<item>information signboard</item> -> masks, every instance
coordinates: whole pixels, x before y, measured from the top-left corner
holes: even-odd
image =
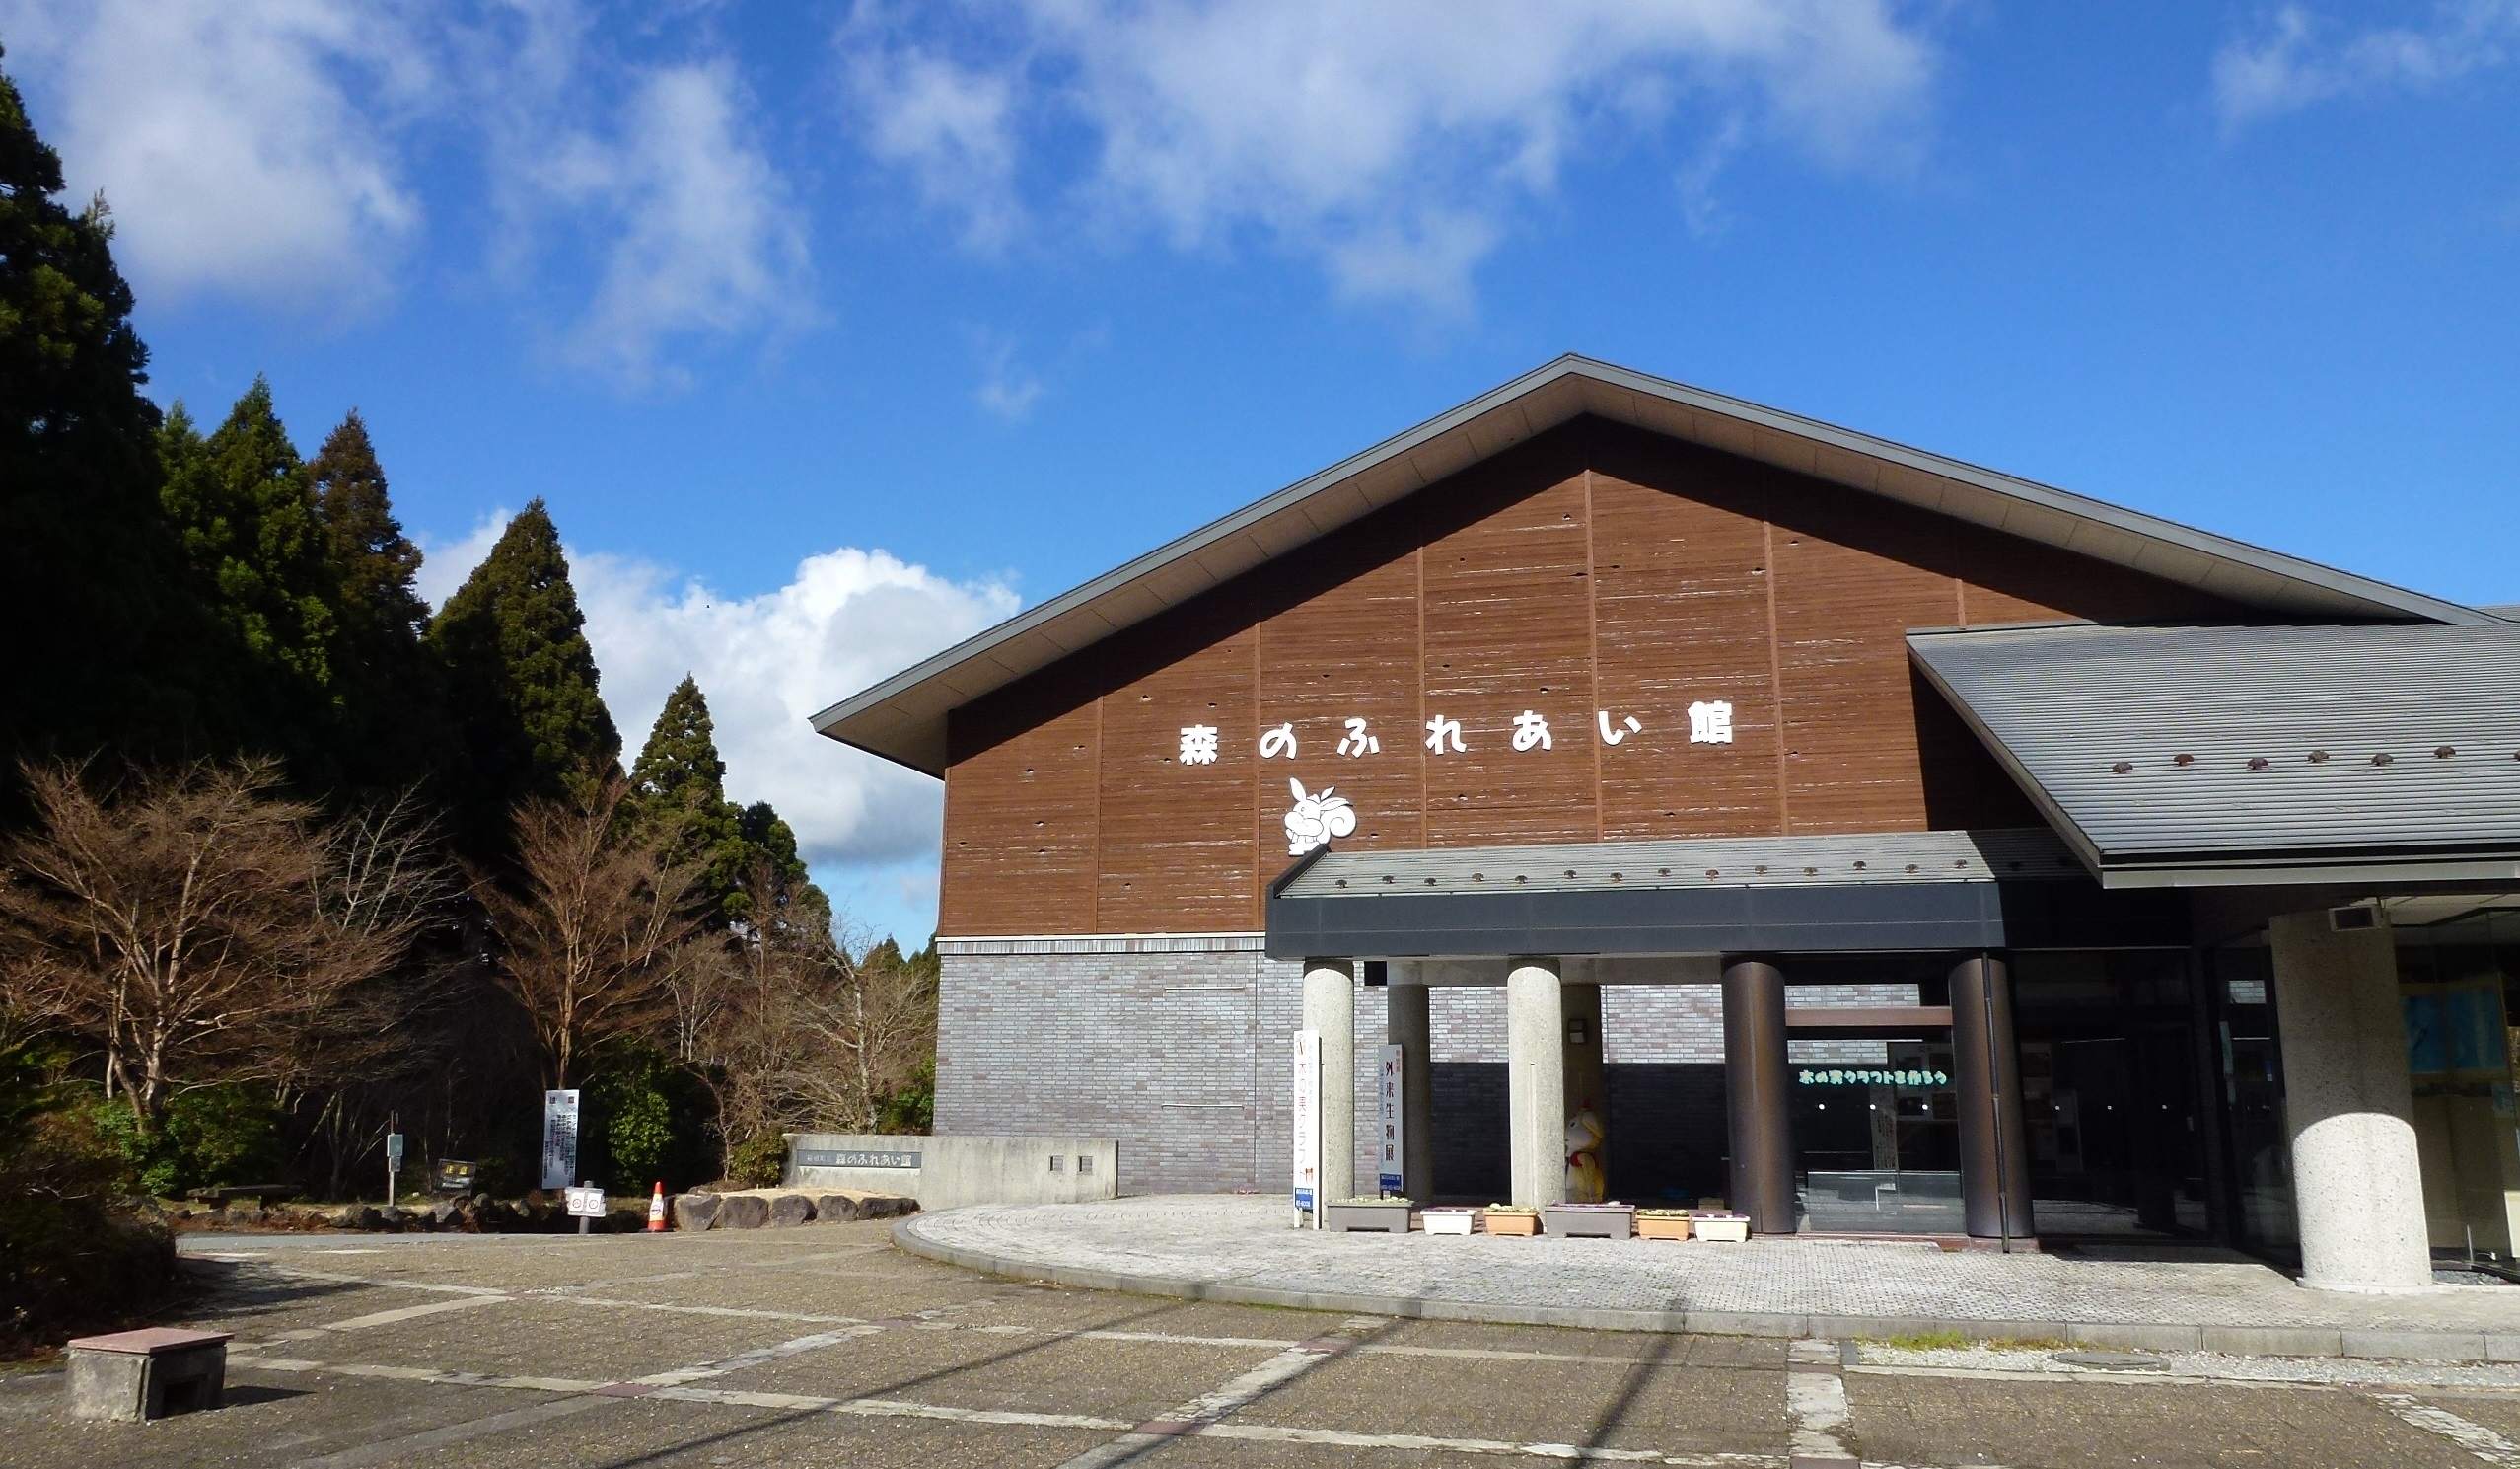
[[[446,1195],[465,1195],[473,1193],[477,1174],[476,1165],[471,1160],[437,1159],[434,1186],[435,1193]]]
[[[1318,1224],[1317,1194],[1320,1174],[1322,1141],[1321,1119],[1321,1036],[1316,1030],[1299,1030],[1295,1033],[1291,1120],[1293,1139],[1293,1183],[1295,1208],[1314,1215]]]
[[[602,1218],[608,1212],[604,1190],[598,1187],[573,1187],[565,1189],[566,1212],[570,1216],[585,1218]]]
[[[565,1188],[575,1181],[578,1153],[578,1133],[580,1109],[580,1092],[576,1089],[546,1090],[540,1187],[545,1190]]]
[[[1378,1173],[1379,1189],[1386,1194],[1398,1194],[1404,1189],[1404,1145],[1403,1118],[1404,1048],[1399,1045],[1382,1046],[1377,1104]]]

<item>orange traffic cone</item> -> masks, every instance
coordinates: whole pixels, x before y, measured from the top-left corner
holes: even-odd
[[[649,1211],[647,1232],[665,1232],[667,1228],[666,1213],[666,1199],[661,1180],[656,1182]]]

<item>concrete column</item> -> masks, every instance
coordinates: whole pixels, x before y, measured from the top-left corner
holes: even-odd
[[[1321,1040],[1323,1148],[1319,1198],[1334,1203],[1355,1197],[1356,1135],[1354,1121],[1357,1082],[1354,1040],[1355,975],[1347,959],[1307,958],[1303,984],[1303,1028],[1319,1032]]]
[[[1520,957],[1512,959],[1506,987],[1512,1203],[1532,1208],[1563,1201],[1565,1196],[1563,1011],[1559,961],[1550,957]]]
[[[2338,932],[2324,911],[2276,916],[2269,921],[2275,1005],[2305,1286],[2359,1291],[2418,1290],[2432,1285],[2430,1259],[2392,934],[2386,924]]]
[[[1762,1234],[1792,1234],[1796,1228],[1783,976],[1775,965],[1754,957],[1733,957],[1726,963],[1722,978],[1729,1141],[1729,1204],[1750,1216],[1752,1230]]]
[[[1565,1039],[1562,1052],[1564,1111],[1569,1129],[1564,1146],[1569,1155],[1565,1197],[1572,1202],[1599,1203],[1606,1199],[1606,1152],[1609,1116],[1602,1037],[1601,986],[1589,983],[1565,983],[1560,987]],[[1587,1111],[1600,1127],[1604,1140],[1591,1148],[1594,1168],[1588,1172],[1578,1170],[1572,1158],[1582,1138],[1574,1131],[1577,1118]]]
[[[1402,1107],[1404,1194],[1421,1204],[1432,1199],[1432,1106],[1430,992],[1426,986],[1394,984],[1386,991],[1388,1043],[1401,1046],[1404,1052]]]
[[[1972,1237],[2027,1239],[2034,1235],[2027,1145],[2007,967],[2000,958],[1975,954],[1957,964],[1948,976],[1953,1019],[1953,1078],[1958,1114],[1965,1228]]]

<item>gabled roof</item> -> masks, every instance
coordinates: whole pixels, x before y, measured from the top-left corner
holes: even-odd
[[[1911,656],[2106,887],[2373,881],[2516,881],[2520,871],[2520,625],[2060,625],[1910,633]]]
[[[1570,354],[1181,538],[914,666],[814,716],[818,732],[931,774],[944,772],[948,712],[1520,443],[1587,413],[1808,475],[2145,572],[2275,614],[2334,620],[2371,619],[2476,624],[2497,620],[2468,608],[1843,428]]]

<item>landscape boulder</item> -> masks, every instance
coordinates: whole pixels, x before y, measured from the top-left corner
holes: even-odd
[[[721,1201],[716,1227],[723,1228],[750,1229],[759,1228],[769,1221],[770,1212],[768,1201],[758,1194],[733,1193],[719,1196]]]
[[[683,1194],[675,1197],[672,1204],[673,1222],[676,1228],[684,1231],[702,1231],[710,1228],[719,1220],[722,1205],[722,1196],[711,1194]]]
[[[893,1217],[916,1212],[919,1207],[915,1199],[903,1196],[849,1190],[819,1193],[815,1200],[817,1220],[828,1222],[839,1222]]]
[[[809,1196],[801,1193],[781,1192],[770,1196],[767,1201],[767,1225],[773,1227],[787,1227],[811,1222],[816,1216],[815,1201]]]

